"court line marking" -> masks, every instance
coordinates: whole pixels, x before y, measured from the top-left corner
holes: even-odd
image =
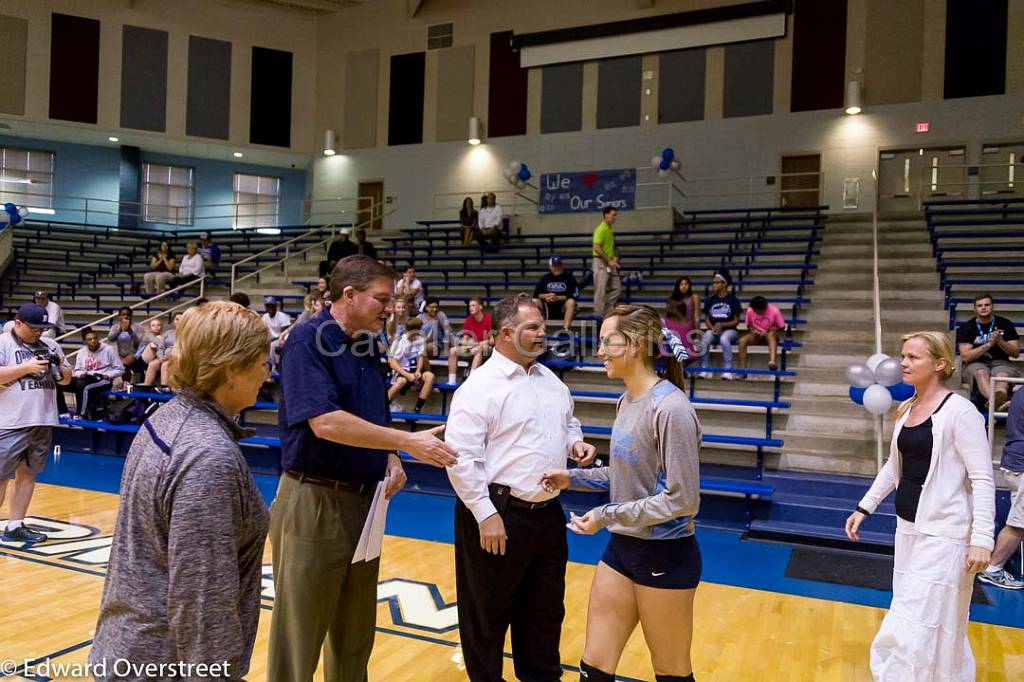
[[[99,577],[106,577],[105,573],[74,566],[69,566],[59,562],[42,559],[5,550],[0,550],[0,556],[4,556]],[[461,642],[432,637],[426,635],[398,630],[382,626],[376,626],[375,630],[380,633],[392,635],[453,648],[461,646]],[[65,655],[92,644],[92,639],[35,659],[30,662],[35,665],[44,660]],[[571,673],[579,673],[578,667],[562,663],[560,668]],[[619,675],[615,678],[624,682],[644,682],[641,679]],[[261,602],[260,608],[269,611],[273,611],[273,605]],[[49,682],[46,678],[32,677],[33,682]],[[512,653],[503,651],[504,658],[512,659]],[[390,601],[386,599],[379,601]]]

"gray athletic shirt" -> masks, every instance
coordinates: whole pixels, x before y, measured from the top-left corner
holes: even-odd
[[[254,644],[260,611],[262,559],[268,524],[267,509],[237,442],[243,431],[216,404],[185,390],[158,410],[149,420],[153,433],[142,427],[128,452],[122,477],[120,505],[90,662],[107,661],[107,680],[141,679],[135,675],[115,676],[115,659],[127,659],[134,663],[229,663],[227,679],[238,680],[245,676]]]
[[[644,539],[676,539],[694,534],[693,519],[699,508],[699,453],[701,426],[694,410],[685,393],[671,383],[663,379],[644,395],[632,400],[626,394],[620,397],[612,433],[610,466],[570,470],[571,488],[578,490],[610,490],[610,502],[594,510],[599,523],[612,532]]]

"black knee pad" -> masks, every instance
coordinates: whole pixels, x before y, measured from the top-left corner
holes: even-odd
[[[581,660],[580,663],[580,682],[614,682],[615,675],[603,671]]]
[[[694,674],[692,674],[685,676],[661,675],[655,674],[656,682],[695,682]]]

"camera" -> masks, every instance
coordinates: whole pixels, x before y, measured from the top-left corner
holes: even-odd
[[[38,380],[44,379],[47,375],[58,383],[62,378],[61,359],[59,355],[48,348],[33,349],[34,356],[38,359],[46,360],[48,363],[48,369],[41,375],[37,375]]]

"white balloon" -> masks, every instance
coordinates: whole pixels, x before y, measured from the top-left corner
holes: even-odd
[[[681,168],[681,164],[679,160],[677,159],[673,159],[672,163],[671,161],[671,166],[672,170],[678,170]]]
[[[517,181],[517,187],[520,189],[524,189],[528,186],[527,185],[526,181],[519,179]]]
[[[902,382],[902,369],[900,361],[895,358],[887,358],[880,363],[875,369],[874,376],[877,383],[886,387],[893,386]]]
[[[655,155],[651,160],[651,165],[656,168],[660,165],[662,158],[660,155]]]
[[[872,414],[879,415],[886,413],[891,407],[893,401],[890,393],[887,388],[877,384],[874,384],[866,389],[863,399],[863,404],[866,410]]]
[[[510,174],[514,176],[517,176],[521,168],[521,162],[513,160],[509,165],[508,169]]]
[[[873,373],[880,363],[889,358],[889,356],[883,353],[876,353],[869,357],[866,363]]]
[[[17,211],[18,215],[22,217],[23,219],[28,213],[28,211],[26,207],[19,207]]]

